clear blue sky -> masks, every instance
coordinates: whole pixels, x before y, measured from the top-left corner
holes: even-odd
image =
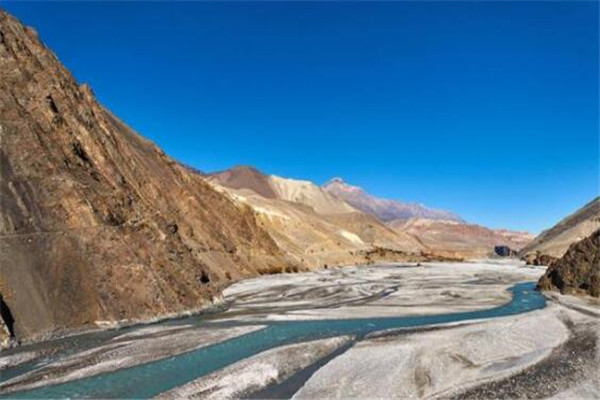
[[[505,227],[539,232],[599,194],[599,52],[598,1],[428,2],[155,2],[4,2],[0,5],[39,31],[41,37],[80,81],[90,83],[101,102],[141,133],[156,142],[177,159],[207,172],[250,163],[268,173],[313,180],[319,184],[337,175],[380,196],[418,202],[455,211],[468,220],[494,227]]]

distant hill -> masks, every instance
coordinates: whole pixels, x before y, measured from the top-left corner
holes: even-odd
[[[578,242],[589,236],[595,231],[600,228],[600,197],[597,197],[577,211],[562,220],[550,229],[544,231],[520,251],[519,255],[523,257],[531,256],[539,253],[559,258],[563,256],[571,244]]]
[[[358,211],[339,198],[330,194],[317,185],[309,181],[285,178],[272,175],[265,175],[253,167],[245,166],[239,166],[228,170],[215,173],[210,175],[210,179],[217,181],[221,185],[233,189],[245,189],[250,190],[266,198],[283,200],[301,204],[311,207],[319,214],[341,214]]]
[[[369,194],[359,187],[348,184],[340,178],[334,178],[322,186],[324,190],[344,200],[353,207],[364,212],[375,216],[382,221],[386,222],[401,219],[420,218],[463,222],[461,217],[453,213],[448,211],[429,208],[421,204],[411,203],[406,203],[395,200],[383,199]]]
[[[530,233],[505,230],[493,230],[477,225],[465,223],[461,218],[449,212],[429,209],[421,205],[409,205],[395,201],[378,199],[365,193],[362,189],[346,184],[338,178],[321,188],[312,182],[266,175],[254,168],[242,166],[208,175],[209,179],[219,188],[228,192],[236,200],[249,205],[255,210],[263,227],[274,237],[278,245],[301,262],[311,265],[324,264],[334,265],[365,261],[359,257],[348,257],[350,253],[370,251],[376,248],[383,248],[416,254],[421,252],[457,258],[481,258],[494,255],[494,246],[506,245],[513,250],[519,250],[534,238]],[[403,217],[385,222],[380,219],[380,215]],[[351,205],[346,202],[348,198],[352,200],[360,199],[365,200]],[[405,218],[414,214],[427,216]],[[372,206],[364,207],[367,203]]]
[[[255,168],[243,166],[211,174],[207,177],[218,190],[228,193],[233,199],[241,204],[249,205],[255,212],[261,227],[267,230],[281,248],[296,261],[311,268],[336,265],[344,265],[368,262],[366,255],[381,247],[399,253],[394,256],[414,254],[418,255],[426,249],[412,236],[394,231],[373,216],[357,210],[338,197],[331,194],[309,181],[285,178],[263,174]]]
[[[511,249],[517,251],[530,242],[534,237],[531,233],[500,229],[495,230],[474,224],[469,224],[455,221],[412,218],[408,220],[396,220],[388,222],[389,226],[400,232],[406,233],[414,236],[431,251],[441,254],[452,255],[458,255],[469,258],[481,258],[493,255],[495,246],[507,246]]]
[[[247,166],[239,166],[231,169],[215,173],[209,175],[209,178],[217,181],[223,186],[234,189],[249,189],[266,198],[274,199],[278,197],[270,181],[270,177],[262,173],[253,167]]]

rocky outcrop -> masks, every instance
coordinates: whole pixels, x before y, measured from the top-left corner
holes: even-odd
[[[562,294],[575,293],[584,293],[596,297],[600,297],[600,230],[598,230],[589,237],[571,246],[562,258],[552,263],[544,275],[538,283],[538,287],[543,290],[549,290],[558,289]]]
[[[35,339],[51,333],[110,322],[151,319],[209,307],[222,286],[230,281],[268,271],[293,268],[267,232],[258,226],[253,211],[213,189],[202,177],[171,159],[159,148],[133,131],[99,104],[88,86],[79,85],[51,51],[41,43],[36,32],[0,10],[0,265],[0,288],[15,320],[14,333],[20,339]]]

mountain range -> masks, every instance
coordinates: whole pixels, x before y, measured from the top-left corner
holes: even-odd
[[[423,205],[378,198],[359,187],[350,185],[337,177],[321,187],[311,182],[263,174],[254,167],[242,166],[207,175],[209,180],[229,193],[235,198],[248,204],[263,218],[268,231],[280,238],[287,235],[288,240],[296,247],[304,240],[306,227],[293,235],[292,226],[297,227],[316,216],[322,224],[325,220],[334,234],[323,234],[329,241],[345,243],[349,233],[357,236],[350,248],[366,251],[371,246],[416,254],[423,252],[454,258],[481,258],[492,255],[495,246],[502,245],[518,250],[533,239],[533,235],[523,232],[489,229],[482,226],[467,223],[459,216],[447,211],[430,209]],[[318,240],[314,242],[307,241],[305,246],[324,249],[318,255],[318,259],[329,265],[336,265],[354,260],[345,257],[339,261],[339,248],[329,249]],[[298,221],[283,210],[293,205]],[[295,253],[290,250],[292,246],[286,246],[288,254]],[[277,218],[287,221],[274,223]],[[277,244],[283,245],[281,238]],[[313,224],[311,231],[316,232]],[[342,235],[341,240],[335,235]],[[351,219],[354,223],[349,225]]]
[[[493,256],[495,246],[502,245],[524,253],[543,251],[561,253],[565,244],[588,233],[590,220],[597,226],[597,200],[579,216],[573,216],[528,244],[532,237],[526,233],[492,229],[468,223],[455,213],[377,197],[335,178],[322,187],[311,182],[265,174],[252,167],[239,167],[207,175],[177,162],[125,124],[97,101],[89,85],[79,84],[34,31],[0,9],[0,257],[0,307],[4,323],[0,325],[0,342],[10,336],[29,342],[82,329],[111,326],[199,312],[218,305],[222,289],[234,281],[263,274],[297,271],[343,265],[391,261],[452,260]]]
[[[341,178],[334,178],[323,186],[324,190],[342,199],[355,208],[372,215],[385,222],[389,222],[395,220],[405,220],[411,218],[418,218],[464,222],[460,216],[448,211],[433,209],[427,207],[421,204],[411,203],[405,203],[400,201],[380,198],[369,194],[359,187],[348,184]]]

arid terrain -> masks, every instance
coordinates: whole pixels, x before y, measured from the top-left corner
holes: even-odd
[[[458,260],[484,258],[494,255],[494,246],[506,246],[515,251],[519,250],[534,238],[530,233],[505,230],[495,230],[464,222],[460,217],[448,212],[429,209],[422,205],[414,205],[378,198],[368,194],[358,187],[349,185],[337,178],[320,187],[311,182],[266,175],[252,167],[238,167],[213,174],[207,178],[217,187],[227,192],[236,200],[251,206],[258,216],[262,226],[271,234],[279,246],[300,263],[315,267],[386,261],[415,260],[442,257]],[[382,252],[386,253],[385,257],[372,258]]]
[[[6,377],[0,387],[4,393],[19,397],[70,397],[77,393],[103,397],[137,397],[268,398],[274,397],[319,398],[411,397],[422,398],[477,396],[510,380],[518,383],[529,377],[528,384],[511,387],[510,398],[595,395],[600,389],[596,364],[599,356],[597,335],[600,319],[600,304],[595,299],[551,294],[546,307],[512,315],[487,313],[511,302],[511,293],[506,290],[518,282],[538,280],[545,267],[526,267],[520,262],[487,261],[475,263],[456,263],[394,264],[359,267],[336,268],[305,273],[274,275],[245,280],[230,287],[224,293],[227,311],[204,319],[193,319],[98,333],[14,349],[0,357],[3,371],[22,370],[12,377]],[[569,354],[569,363],[564,362],[565,351]],[[559,376],[547,372],[553,370],[561,371]],[[387,329],[397,323],[405,326]],[[446,314],[450,319],[437,319]]]
[[[182,164],[132,129],[99,102],[88,84],[80,84],[34,31],[0,8],[0,398],[395,398],[468,399],[495,398],[600,398],[600,197],[537,236],[523,231],[490,228],[465,219],[453,211],[377,196],[336,177],[325,184],[264,173],[249,165],[210,173]]]

